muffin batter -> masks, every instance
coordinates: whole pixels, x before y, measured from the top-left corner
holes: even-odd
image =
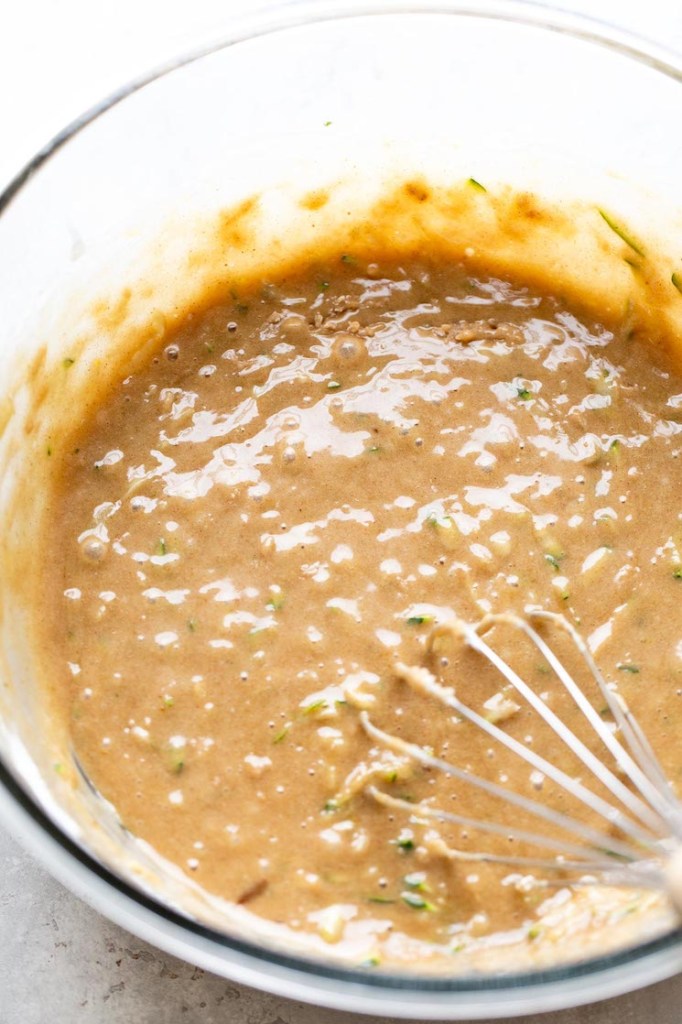
[[[682,637],[677,614],[682,594],[682,534],[679,511],[682,381],[650,361],[645,339],[632,336],[627,324],[591,324],[555,297],[443,263],[395,262],[388,253],[369,265],[348,253],[194,311],[141,371],[121,381],[81,429],[59,473],[45,575],[50,613],[43,629],[58,701],[70,713],[74,752],[87,775],[125,824],[209,891],[331,945],[347,944],[348,956],[369,965],[443,957],[479,944],[541,942],[543,893],[509,868],[456,863],[447,848],[509,850],[509,842],[388,812],[365,792],[369,781],[403,800],[431,799],[462,814],[518,822],[518,813],[378,748],[359,727],[358,709],[366,708],[383,727],[522,792],[560,800],[551,787],[396,678],[396,663],[429,664],[465,699],[524,741],[550,754],[542,728],[473,657],[451,650],[427,656],[428,632],[453,613],[472,620],[488,610],[522,610],[528,603],[564,612],[589,641],[606,676],[619,684],[676,783],[682,770],[677,742],[682,714]],[[523,656],[525,675],[570,719],[539,660]],[[637,908],[639,897],[624,897],[624,914]],[[570,755],[555,753],[569,771]]]

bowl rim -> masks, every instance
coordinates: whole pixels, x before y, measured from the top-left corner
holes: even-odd
[[[384,1017],[441,1021],[495,1019],[568,1008],[617,996],[665,979],[682,970],[682,928],[645,943],[573,965],[526,972],[444,978],[396,975],[335,966],[277,952],[256,944],[222,934],[187,917],[147,895],[117,875],[71,839],[38,807],[0,760],[0,820],[14,838],[59,882],[109,920],[158,948],[187,962],[190,950],[192,962],[223,977],[277,995],[322,1006]]]
[[[494,974],[435,976],[368,970],[280,952],[258,944],[227,935],[190,919],[134,887],[65,834],[14,775],[0,754],[0,823],[57,879],[110,920],[169,953],[184,959],[191,952],[193,961],[222,976],[275,994],[333,1008],[386,1016],[429,1020],[498,1018],[575,1006],[618,995],[666,978],[682,970],[682,926],[653,939],[608,954],[560,966]],[[172,72],[250,39],[312,24],[370,16],[397,15],[450,15],[558,32],[606,48],[682,83],[682,55],[603,20],[545,4],[542,0],[313,0],[289,0],[231,19],[230,30],[221,38],[168,61],[122,86],[80,115],[49,140],[9,182],[0,195],[0,217],[40,169],[76,135],[129,96]]]

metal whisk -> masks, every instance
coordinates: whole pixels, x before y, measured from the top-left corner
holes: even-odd
[[[364,732],[384,750],[482,790],[552,827],[552,835],[495,821],[459,815],[433,805],[430,800],[416,803],[393,796],[377,786],[371,774],[363,790],[384,807],[408,815],[414,823],[439,822],[512,838],[539,848],[544,856],[520,856],[455,849],[442,845],[452,859],[514,866],[542,873],[560,872],[572,876],[571,885],[599,884],[664,890],[682,915],[682,803],[678,801],[646,736],[621,695],[608,685],[582,637],[564,616],[542,610],[528,610],[526,619],[515,614],[489,614],[473,625],[454,618],[433,628],[428,644],[430,650],[443,637],[457,638],[488,661],[593,775],[607,795],[599,794],[459,699],[452,688],[444,686],[427,667],[398,664],[396,675],[414,690],[437,702],[478,728],[567,793],[603,821],[603,828],[578,819],[540,801],[473,773],[434,754],[423,745],[408,741],[376,726],[366,709],[359,713]],[[483,637],[493,626],[504,623],[521,632],[532,643],[577,706],[605,750],[598,757]],[[543,620],[567,632],[606,705],[598,712],[585,692],[531,622]]]

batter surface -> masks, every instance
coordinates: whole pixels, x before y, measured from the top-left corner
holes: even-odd
[[[380,749],[359,726],[359,709],[368,709],[378,724],[522,792],[560,800],[544,780],[396,678],[396,663],[429,664],[471,704],[523,741],[551,754],[549,735],[479,662],[457,650],[426,654],[429,630],[455,613],[469,619],[530,604],[564,612],[589,641],[606,676],[619,684],[676,782],[680,779],[682,532],[679,514],[682,382],[650,361],[645,343],[622,326],[589,324],[554,298],[451,265],[383,260],[368,265],[344,253],[336,260],[225,298],[224,303],[195,311],[141,372],[121,381],[81,429],[61,469],[47,548],[45,644],[58,701],[70,716],[74,750],[84,770],[130,829],[209,891],[331,945],[346,944],[352,960],[372,964],[449,956],[477,943],[538,943],[548,896],[508,868],[457,863],[447,849],[481,849],[481,836],[388,811],[365,792],[369,782],[409,802],[428,798],[465,814],[518,822],[518,813]],[[529,681],[542,691],[547,668],[538,657],[523,662]],[[570,719],[572,713],[547,682],[547,700]],[[510,849],[505,836],[484,840],[488,851]],[[564,887],[561,901],[580,899]]]

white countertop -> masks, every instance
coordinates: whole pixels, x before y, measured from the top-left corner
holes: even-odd
[[[374,1018],[322,1010],[245,989],[161,953],[105,920],[53,880],[0,829],[0,1024],[214,1024],[369,1024]],[[257,6],[244,0],[34,0],[4,5],[0,38],[0,188],[63,126],[123,83],[185,51],[220,37],[234,12]],[[523,1018],[523,1024],[677,1024],[682,1020],[682,976],[623,998],[556,1014]],[[682,51],[682,4],[677,0],[565,0],[558,5],[592,14]]]

